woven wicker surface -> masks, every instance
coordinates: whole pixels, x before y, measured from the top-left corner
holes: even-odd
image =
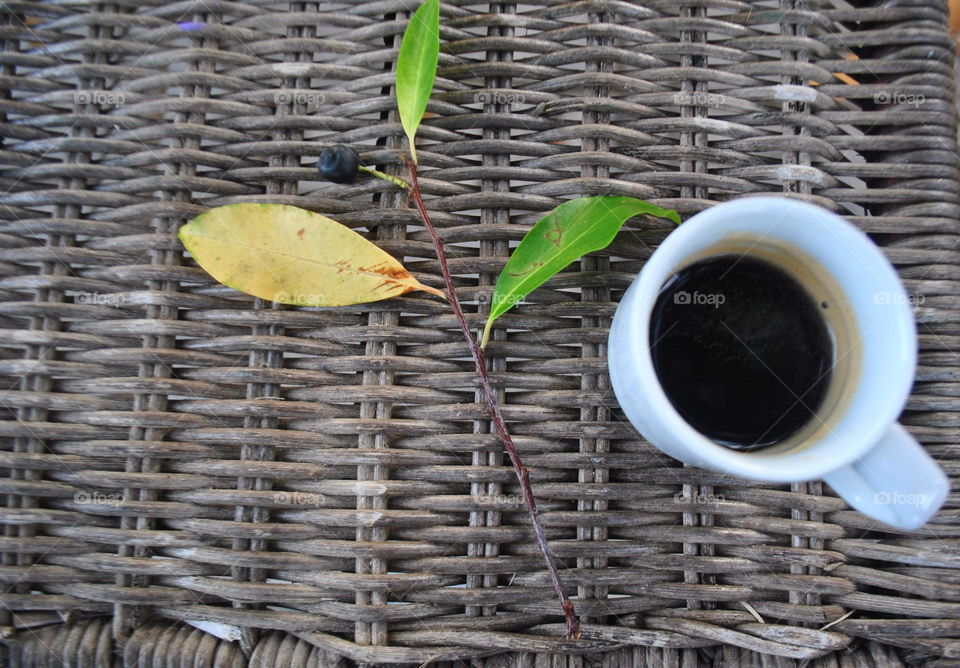
[[[0,163],[0,359],[4,479],[2,641],[15,665],[157,664],[162,657],[195,665],[295,666],[468,661],[503,653],[492,665],[583,665],[590,657],[611,665],[889,665],[960,658],[960,505],[955,495],[932,523],[913,533],[895,532],[847,508],[823,484],[761,485],[680,465],[646,444],[622,418],[605,377],[605,329],[623,290],[670,227],[654,220],[632,220],[609,251],[582,260],[501,320],[489,350],[506,415],[532,475],[548,533],[585,626],[582,641],[564,641],[557,604],[532,541],[512,473],[490,431],[456,322],[441,302],[418,295],[357,307],[330,309],[278,307],[220,287],[184,255],[174,235],[180,224],[211,206],[244,201],[285,202],[321,212],[366,233],[430,284],[440,285],[437,264],[413,209],[382,181],[343,186],[315,182],[312,164],[323,145],[347,141],[381,169],[398,171],[402,136],[392,97],[392,62],[412,4],[406,0],[344,3],[123,0],[96,4],[8,2],[0,12]],[[916,298],[921,344],[920,370],[903,421],[950,474],[958,473],[958,159],[946,3],[694,0],[491,3],[443,2],[440,77],[421,136],[422,183],[474,322],[481,325],[493,281],[514,243],[541,214],[571,195],[628,193],[691,215],[717,201],[761,193],[787,194],[827,206],[875,236]]]

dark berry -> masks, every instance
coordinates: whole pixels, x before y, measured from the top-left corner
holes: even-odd
[[[352,183],[358,175],[361,162],[359,155],[354,149],[345,145],[335,145],[335,146],[323,149],[317,163],[317,169],[322,177],[335,183]]]

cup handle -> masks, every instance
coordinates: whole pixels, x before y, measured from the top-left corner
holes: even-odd
[[[933,516],[943,503],[949,490],[949,482],[945,474],[914,438],[899,424],[895,423],[874,447],[856,461],[824,476],[824,480],[853,507],[866,515],[896,527],[911,530],[919,528]]]

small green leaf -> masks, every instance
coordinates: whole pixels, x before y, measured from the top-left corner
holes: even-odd
[[[573,199],[561,204],[535,224],[513,252],[498,279],[494,289],[491,309],[483,334],[481,347],[485,347],[494,321],[536,288],[581,256],[604,248],[610,244],[625,221],[637,215],[646,214],[667,218],[680,225],[680,218],[676,211],[662,208],[632,197],[618,196],[598,196]]]
[[[396,87],[397,103],[401,122],[409,142],[412,159],[416,163],[415,135],[423,116],[434,85],[439,53],[439,0],[426,0],[414,13],[405,31],[399,51],[396,72]]]

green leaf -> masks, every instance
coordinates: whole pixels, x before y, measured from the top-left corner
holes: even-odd
[[[423,116],[434,85],[439,53],[439,0],[426,0],[414,13],[405,31],[399,51],[396,73],[396,89],[397,103],[401,122],[408,139],[413,162],[417,163],[415,144],[415,135]]]
[[[198,216],[180,228],[178,235],[184,245],[201,267],[224,285],[261,298],[282,303],[315,306],[338,306],[376,301],[403,294],[412,290],[423,290],[444,298],[442,292],[419,282],[394,258],[364,237],[334,220],[294,206],[279,204],[240,203],[217,207]]]
[[[513,252],[498,279],[494,290],[491,309],[483,334],[481,347],[485,347],[494,321],[536,288],[581,256],[604,248],[610,244],[625,221],[637,215],[646,214],[667,218],[680,225],[680,218],[676,211],[662,208],[632,197],[618,196],[598,196],[573,199],[561,204],[535,224]]]

